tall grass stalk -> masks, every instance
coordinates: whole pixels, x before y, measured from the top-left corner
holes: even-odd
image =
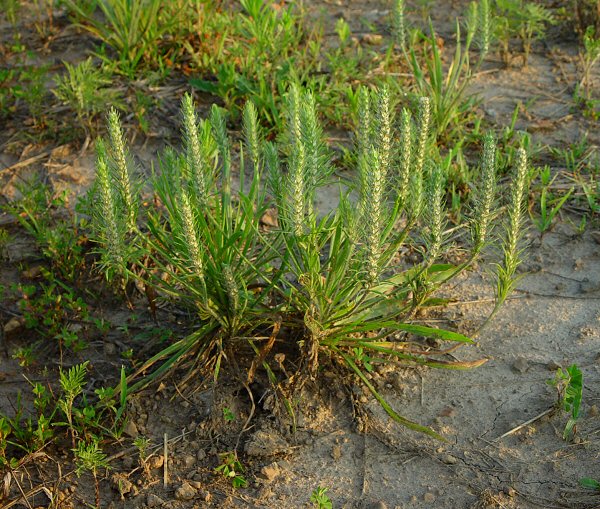
[[[97,206],[93,212],[95,219],[94,223],[98,232],[98,241],[105,246],[102,263],[105,268],[106,275],[110,278],[112,274],[122,276],[125,270],[123,253],[124,253],[123,223],[118,218],[118,205],[116,200],[114,179],[111,173],[105,146],[103,140],[98,140],[97,145],[97,178],[96,178],[98,198]]]
[[[414,154],[413,165],[410,180],[410,213],[413,219],[418,218],[421,214],[424,204],[424,196],[423,177],[425,159],[428,142],[429,130],[431,115],[431,103],[428,97],[422,97],[419,101],[418,118],[416,136],[416,144]]]
[[[479,254],[483,248],[488,237],[493,213],[493,208],[497,185],[496,162],[496,143],[493,135],[491,133],[485,136],[481,168],[481,180],[482,184],[478,190],[476,190],[474,213],[471,222],[472,248],[474,254]]]
[[[108,116],[108,131],[110,140],[111,154],[115,166],[120,196],[123,202],[125,215],[127,219],[127,228],[130,233],[136,230],[137,206],[134,188],[131,179],[129,164],[130,157],[125,145],[124,135],[121,127],[119,115],[116,109],[110,108]]]
[[[515,169],[510,194],[510,198],[507,207],[507,217],[504,227],[504,236],[502,242],[502,260],[496,267],[497,273],[496,302],[491,317],[495,314],[511,292],[521,277],[516,273],[522,259],[523,248],[522,241],[525,220],[524,203],[528,190],[528,174],[527,155],[524,149],[520,148],[517,151]]]

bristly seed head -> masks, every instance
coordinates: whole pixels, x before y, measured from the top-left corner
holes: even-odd
[[[489,0],[480,0],[479,12],[480,18],[479,24],[480,28],[480,40],[479,42],[481,55],[482,60],[489,51],[490,40],[491,36],[491,16]]]
[[[115,108],[110,108],[108,115],[108,129],[112,155],[116,166],[117,174],[117,180],[121,197],[124,204],[128,230],[133,232],[136,228],[136,218],[137,212],[135,208],[135,203],[128,164],[128,153],[125,146],[124,136],[121,126],[119,115]]]
[[[406,33],[405,10],[405,4],[404,0],[396,0],[394,7],[394,29],[396,40],[401,49],[404,50],[406,49]]]
[[[497,184],[496,179],[496,145],[493,133],[488,133],[484,139],[484,145],[481,169],[481,183],[475,191],[475,203],[472,224],[473,254],[478,254],[485,244],[489,231],[493,208]]]
[[[226,292],[228,300],[228,306],[231,317],[235,317],[239,309],[239,298],[240,294],[238,286],[233,274],[229,265],[223,263],[222,268],[222,272],[225,292]]]
[[[378,120],[377,124],[378,132],[378,146],[380,170],[384,179],[388,175],[392,153],[392,113],[391,109],[389,88],[384,85],[379,89],[378,96]]]
[[[258,171],[260,156],[260,141],[257,109],[252,101],[248,100],[245,105],[243,113],[243,129],[246,146],[250,154],[251,161],[253,166],[253,171]]]
[[[101,229],[100,233],[104,238],[107,250],[106,257],[109,266],[114,269],[119,273],[123,267],[124,261],[124,245],[122,235],[122,230],[119,226],[117,215],[117,206],[114,193],[114,182],[107,159],[106,149],[102,140],[98,140],[97,145],[97,178],[99,197],[99,217],[96,223]]]
[[[407,202],[412,164],[413,130],[410,111],[403,107],[401,115],[400,138],[400,150],[398,191],[401,202],[405,207]]]
[[[366,156],[361,162],[366,166],[362,171],[365,175],[366,187],[362,192],[365,197],[362,214],[364,225],[364,244],[366,252],[366,268],[368,281],[373,283],[378,280],[380,273],[379,265],[382,249],[382,233],[384,229],[385,211],[385,194],[386,180],[380,159],[380,155],[374,148]]]
[[[181,106],[183,125],[183,133],[186,162],[186,176],[192,183],[195,193],[200,203],[202,203],[207,195],[207,184],[204,172],[206,163],[202,155],[201,145],[198,130],[198,125],[193,102],[192,96],[186,93],[183,98]]]
[[[204,279],[204,264],[196,228],[196,224],[190,202],[189,194],[184,190],[181,190],[180,201],[181,218],[185,244],[187,248],[188,257],[196,276],[200,279]]]
[[[435,165],[430,172],[430,177],[428,191],[427,209],[428,229],[428,234],[426,244],[427,249],[426,258],[427,263],[433,263],[439,256],[443,241],[443,235],[445,220],[445,212],[443,203],[444,195],[444,179],[442,170],[439,165]]]

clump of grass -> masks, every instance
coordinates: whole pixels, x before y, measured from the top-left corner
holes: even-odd
[[[467,370],[486,361],[461,362],[430,350],[423,337],[465,345],[474,341],[458,332],[416,324],[412,318],[418,308],[439,302],[431,294],[472,264],[491,237],[496,173],[494,138],[485,138],[482,180],[476,186],[470,225],[473,244],[468,260],[458,265],[442,263],[449,249],[446,242],[445,175],[441,163],[427,153],[432,107],[427,97],[420,100],[415,124],[408,109],[401,112],[399,141],[395,141],[390,93],[386,88],[358,90],[361,123],[357,136],[357,173],[349,186],[340,185],[339,206],[328,212],[316,209],[317,190],[334,180],[331,152],[322,135],[313,93],[291,85],[285,99],[285,128],[278,143],[264,142],[254,105],[247,103],[242,117],[244,140],[240,145],[240,191],[232,192],[232,151],[223,110],[213,106],[209,120],[199,125],[189,95],[182,101],[183,149],[166,151],[151,182],[156,197],[145,218],[128,219],[128,190],[134,190],[129,202],[138,203],[137,188],[122,185],[127,173],[119,169],[119,156],[108,162],[101,142],[98,163],[98,187],[104,216],[95,239],[105,260],[121,268],[111,274],[137,279],[177,305],[196,312],[198,328],[145,362],[135,374],[135,390],[190,360],[212,372],[216,381],[223,360],[245,351],[255,358],[248,370],[248,380],[261,365],[282,395],[286,397],[270,364],[275,353],[295,351],[299,357],[288,374],[296,380],[317,376],[323,362],[334,362],[345,366],[361,380],[392,418],[407,427],[441,439],[435,431],[403,417],[392,408],[365,375],[378,363],[394,362],[405,365]],[[513,287],[520,254],[519,240],[523,226],[522,202],[525,195],[526,159],[520,151],[503,245],[504,261],[499,266],[497,308]],[[110,154],[121,154],[118,120],[113,114]],[[277,209],[277,225],[265,230],[259,222],[271,204]],[[420,250],[423,259],[415,264],[399,258],[403,246]],[[128,245],[141,255],[134,259],[121,252],[124,235],[128,235]],[[249,185],[245,182],[247,170],[252,173]],[[274,341],[280,330],[286,335]]]

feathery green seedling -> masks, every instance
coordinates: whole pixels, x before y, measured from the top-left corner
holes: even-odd
[[[119,93],[109,87],[112,81],[105,68],[95,66],[91,57],[76,65],[72,65],[64,61],[65,74],[54,79],[56,86],[52,91],[57,98],[68,105],[77,115],[79,123],[85,127],[88,133],[92,133],[94,129],[94,121],[96,116],[105,109],[107,104],[120,105]]]
[[[532,45],[534,40],[544,38],[547,24],[554,24],[555,20],[550,10],[542,5],[524,0],[496,0],[496,10],[493,16],[495,36],[501,44],[501,53],[506,64],[510,63],[510,41],[512,37],[518,37],[521,41],[523,49],[523,66],[527,65]]]
[[[77,444],[77,448],[73,450],[75,454],[76,472],[79,477],[85,471],[89,471],[93,474],[95,489],[95,507],[100,508],[101,498],[98,477],[98,471],[101,469],[108,469],[109,467],[106,454],[100,448],[98,439],[94,438],[88,443],[81,441]]]

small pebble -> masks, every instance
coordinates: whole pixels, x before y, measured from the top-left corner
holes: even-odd
[[[342,450],[340,445],[334,445],[332,449],[331,455],[333,459],[337,461],[338,460],[341,458],[342,454]]]
[[[152,470],[158,469],[163,467],[164,461],[164,457],[161,455],[157,455],[159,456],[154,456],[150,457],[147,461],[148,467]]]
[[[550,371],[555,371],[560,368],[561,368],[561,365],[556,362],[552,360],[547,363],[547,369]]]
[[[261,472],[261,473],[266,479],[269,482],[275,479],[281,472],[279,467],[277,463],[275,462],[274,462],[270,464],[262,467]]]
[[[128,421],[125,427],[124,432],[126,435],[132,438],[137,438],[139,434],[136,424],[132,421]]]
[[[378,45],[382,44],[383,40],[383,36],[379,34],[366,34],[362,37],[362,41],[370,45]]]
[[[185,455],[183,458],[183,466],[187,469],[189,469],[193,467],[196,461],[195,457],[191,455]]]
[[[431,503],[435,502],[436,498],[436,496],[432,493],[428,492],[423,495],[423,500],[427,503]]]
[[[161,507],[165,502],[165,501],[156,495],[151,493],[148,493],[146,497],[146,503],[147,507],[151,508],[156,507]]]
[[[518,357],[514,362],[512,366],[513,370],[518,373],[522,374],[526,373],[529,369],[530,366],[528,360],[523,357]]]
[[[378,501],[371,505],[371,509],[388,509],[388,507],[384,501]]]
[[[195,488],[191,486],[189,482],[184,481],[181,486],[176,489],[175,494],[175,498],[178,500],[191,500],[198,494]]]
[[[4,332],[5,334],[9,334],[18,329],[21,328],[22,324],[21,320],[17,317],[12,317],[4,326]]]
[[[457,463],[457,458],[449,454],[444,454],[440,456],[440,460],[445,464],[449,465],[453,465]]]

